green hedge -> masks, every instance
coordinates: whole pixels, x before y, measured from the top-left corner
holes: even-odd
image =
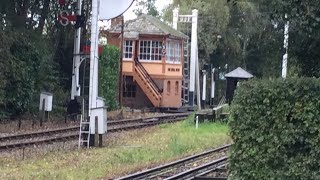
[[[252,80],[241,84],[238,88],[234,99],[232,103],[229,123],[230,127],[230,134],[234,142],[231,149],[230,162],[230,179],[320,179],[320,118],[320,80],[312,78],[295,78],[283,80],[282,79],[272,80]]]
[[[119,73],[119,69],[120,49],[115,46],[109,45],[105,45],[107,46],[104,46],[103,52],[100,59],[99,72],[99,95],[106,99],[106,104],[108,108],[108,110],[113,110],[117,108],[118,108],[119,104],[118,103],[118,91]]]

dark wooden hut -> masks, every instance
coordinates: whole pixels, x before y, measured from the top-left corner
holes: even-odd
[[[226,95],[226,99],[228,103],[229,104],[230,104],[232,100],[239,81],[242,81],[247,80],[253,77],[254,76],[240,67],[239,67],[234,70],[226,74],[225,77],[227,81]]]

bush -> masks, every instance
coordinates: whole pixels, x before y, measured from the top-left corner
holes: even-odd
[[[230,134],[234,142],[231,149],[230,162],[230,179],[320,179],[320,143],[320,80],[312,78],[294,78],[284,80],[280,79],[274,80],[254,80],[242,83],[238,88],[232,103],[229,123],[230,127]]]
[[[104,47],[99,63],[100,63],[99,68],[99,95],[106,99],[106,105],[108,106],[108,110],[112,110],[117,108],[118,106],[118,94],[119,66],[120,52],[118,48],[114,46],[110,45],[108,45]]]

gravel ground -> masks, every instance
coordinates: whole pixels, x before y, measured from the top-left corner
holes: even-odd
[[[55,153],[60,152],[62,153],[74,151],[78,149],[78,140],[69,140],[65,142],[53,142],[49,144],[44,144],[26,147],[24,148],[17,148],[5,151],[0,151],[0,154],[2,158],[7,158],[19,160],[33,158],[37,158],[46,156],[48,154],[55,152]],[[118,139],[122,137],[129,136],[136,134],[146,133],[150,130],[154,128],[155,127],[145,127],[147,128],[133,130],[131,131],[121,131],[112,133],[108,133],[103,135],[103,146],[107,147],[116,145],[119,146],[119,144]],[[124,144],[122,144],[124,145],[120,145],[124,148],[139,148],[137,147],[128,146]],[[39,140],[43,138],[41,138],[29,138],[35,140]],[[15,141],[18,142],[19,140]],[[12,143],[14,142],[9,142]]]
[[[7,140],[0,142],[0,145],[12,144],[19,143],[27,142],[32,141],[41,140],[45,140],[45,139],[58,137],[65,136],[77,133],[77,132],[72,131],[70,132],[58,133],[54,134],[54,133],[46,135],[42,135],[41,137],[34,137],[19,139],[13,139]]]
[[[4,136],[17,134],[24,133],[39,131],[43,131],[51,129],[64,128],[79,125],[79,121],[74,121],[68,118],[66,124],[64,119],[65,118],[61,116],[59,117],[50,117],[50,121],[44,121],[42,127],[40,127],[39,118],[35,116],[26,116],[21,118],[22,119],[21,123],[21,127],[19,130],[18,125],[18,120],[0,120],[0,136]],[[119,110],[115,111],[109,111],[108,114],[108,120],[112,121],[112,120],[136,118],[153,116],[162,114],[164,113],[144,113],[139,110],[134,110],[134,111],[127,109],[126,109],[122,111]],[[33,127],[32,125],[34,120],[35,123]]]

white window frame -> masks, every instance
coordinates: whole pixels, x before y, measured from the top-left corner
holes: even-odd
[[[166,63],[171,64],[181,64],[181,46],[180,41],[176,40],[167,40],[166,47]]]
[[[123,46],[123,59],[127,60],[131,60],[133,59],[133,55],[134,45],[133,40],[126,40],[122,43],[124,43]],[[129,51],[127,51],[127,48],[129,48]],[[129,57],[126,57],[127,54]],[[128,45],[127,43],[128,41]],[[130,50],[131,48],[131,52]],[[131,58],[130,56],[131,54]]]
[[[140,40],[139,43],[139,61],[146,62],[161,62],[162,56],[162,41],[158,40]],[[161,59],[156,59],[155,57],[159,57]],[[155,52],[155,50],[158,50],[158,52]],[[142,57],[145,55],[145,58]]]

